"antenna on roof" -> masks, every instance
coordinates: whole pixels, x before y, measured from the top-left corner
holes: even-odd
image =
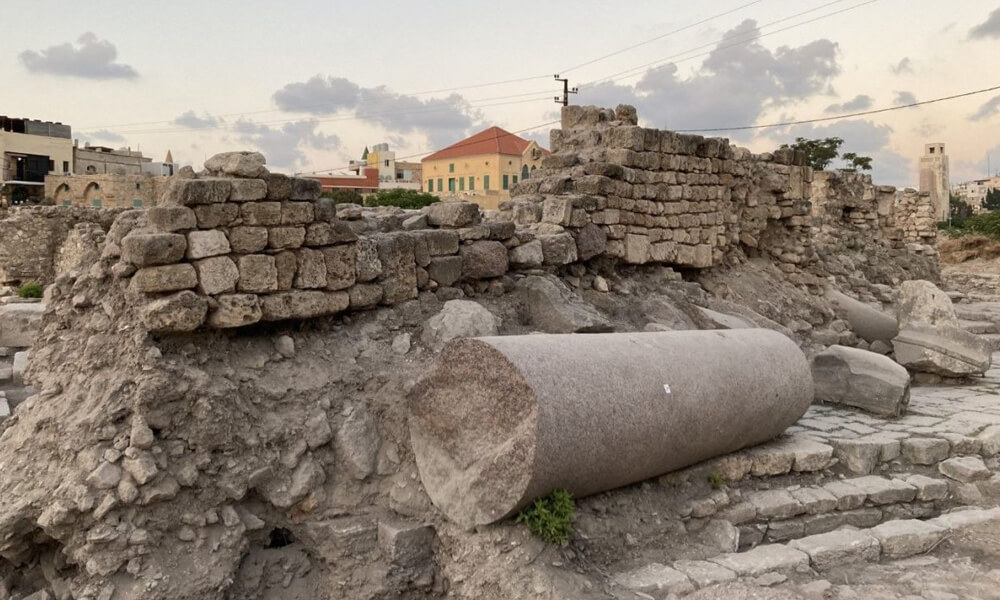
[[[568,83],[569,80],[565,78],[560,78],[559,74],[554,74],[554,80],[563,82],[563,93],[561,97],[558,96],[554,97],[555,102],[564,106],[568,106],[569,102],[569,94],[578,94],[578,88],[574,87],[570,90]]]

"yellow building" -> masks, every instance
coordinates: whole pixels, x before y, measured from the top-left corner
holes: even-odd
[[[71,138],[71,127],[57,123],[0,116],[0,199],[15,203],[23,202],[29,198],[41,200],[45,177],[50,174],[71,173],[73,161],[73,146]]]
[[[475,202],[485,209],[496,209],[500,201],[510,199],[510,189],[521,180],[529,178],[541,165],[542,159],[550,153],[533,141],[527,140],[497,127],[492,127],[426,157],[422,161],[423,168],[424,190],[445,198],[452,197],[465,199]]]

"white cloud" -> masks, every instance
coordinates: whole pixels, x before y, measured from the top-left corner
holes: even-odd
[[[317,120],[305,120],[288,123],[274,127],[240,119],[232,126],[240,143],[252,145],[265,155],[268,165],[290,169],[302,166],[306,161],[305,149],[332,151],[340,147],[339,137],[317,131],[318,124]]]
[[[836,114],[867,110],[873,106],[874,100],[871,96],[865,95],[858,95],[853,99],[843,103],[833,104],[825,109],[825,113]]]
[[[1000,7],[992,11],[985,21],[971,29],[968,36],[973,39],[980,39],[991,38],[1000,39]]]
[[[103,80],[110,79],[135,79],[140,75],[132,66],[116,62],[117,52],[115,45],[106,40],[101,40],[94,34],[89,32],[82,35],[75,44],[68,43],[52,46],[39,52],[28,50],[23,51],[18,57],[29,72]]]

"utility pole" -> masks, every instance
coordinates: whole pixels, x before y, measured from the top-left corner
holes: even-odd
[[[563,93],[561,97],[558,96],[554,97],[555,103],[560,104],[563,106],[568,106],[569,102],[569,94],[578,94],[578,88],[574,87],[570,90],[567,78],[560,78],[559,74],[555,74],[554,79],[563,83]]]

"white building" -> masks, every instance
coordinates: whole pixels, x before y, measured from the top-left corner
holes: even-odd
[[[966,182],[956,185],[953,189],[953,193],[957,196],[961,197],[971,206],[976,210],[982,205],[986,198],[987,194],[990,190],[1000,190],[1000,174],[987,179],[980,179]]]

